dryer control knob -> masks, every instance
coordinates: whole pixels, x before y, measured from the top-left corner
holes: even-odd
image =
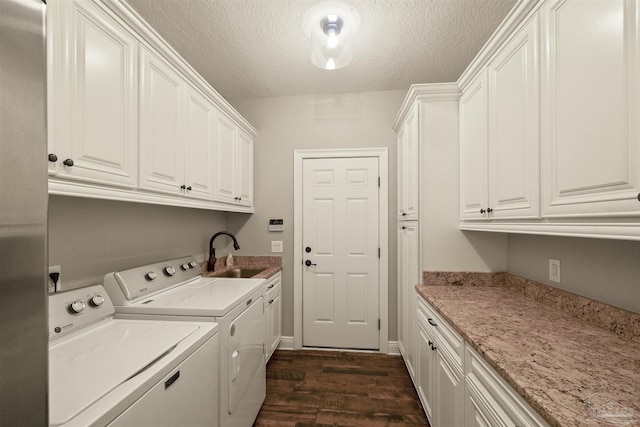
[[[196,268],[198,264],[194,261],[193,261],[189,263],[189,267],[192,268]]]
[[[85,306],[83,302],[79,300],[77,300],[72,302],[69,306],[69,308],[70,312],[75,313],[80,313],[84,310]]]
[[[168,266],[163,269],[165,270],[163,270],[166,275],[171,276],[175,275],[176,271],[175,268],[171,266]]]
[[[157,277],[155,272],[151,271],[145,275],[145,277],[146,279],[152,281]]]
[[[98,294],[91,297],[91,299],[89,301],[90,305],[97,307],[101,306],[104,302],[105,301],[103,296]]]
[[[188,270],[189,268],[190,270],[190,267],[188,263],[185,263],[181,265],[181,269],[184,271]]]

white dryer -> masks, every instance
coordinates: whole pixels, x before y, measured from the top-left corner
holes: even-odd
[[[113,306],[103,286],[98,285],[49,296],[49,426],[101,426],[124,427],[185,425],[207,427],[218,425],[218,371],[209,367],[218,357],[218,324],[210,322],[191,322],[115,319]]]
[[[264,306],[264,279],[202,278],[200,266],[189,256],[108,274],[103,282],[114,303],[117,314],[120,318],[165,320],[214,321],[220,325],[220,404],[220,426],[248,427],[252,425],[266,396],[265,336],[266,332],[266,322]]]

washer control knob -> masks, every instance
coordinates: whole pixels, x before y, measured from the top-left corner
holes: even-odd
[[[145,275],[145,277],[146,279],[152,281],[157,277],[155,272],[151,271]]]
[[[84,310],[85,306],[83,302],[79,300],[75,300],[70,304],[69,309],[72,313],[80,313]]]
[[[104,302],[105,300],[103,296],[98,294],[96,295],[94,295],[89,301],[90,305],[97,307],[101,306]]]
[[[189,268],[190,270],[190,265],[187,263],[185,263],[181,265],[181,269],[184,271],[188,270]]]
[[[171,276],[175,275],[176,271],[174,267],[170,266],[168,266],[163,269],[163,270],[166,275]]]
[[[193,261],[189,263],[189,267],[193,269],[194,268],[196,268],[198,264],[194,261]]]

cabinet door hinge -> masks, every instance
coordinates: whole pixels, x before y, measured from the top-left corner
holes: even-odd
[[[378,186],[380,189],[381,185],[381,179],[382,178],[378,177]]]
[[[382,329],[381,328],[381,321],[382,320],[378,319],[378,330]]]
[[[379,246],[378,251],[378,258],[381,258],[381,249]]]

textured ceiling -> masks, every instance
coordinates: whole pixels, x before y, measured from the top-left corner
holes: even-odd
[[[305,36],[302,23],[305,12],[321,1],[311,0],[126,0],[226,99],[398,89],[407,89],[413,83],[455,82],[515,3],[515,0],[364,0],[344,2],[356,9],[361,19],[360,28],[352,43],[353,61],[347,68],[331,71],[318,69],[310,62],[310,40]]]

